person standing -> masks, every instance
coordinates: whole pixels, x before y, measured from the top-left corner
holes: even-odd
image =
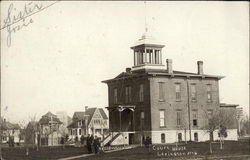
[[[96,136],[95,135],[94,144],[93,142],[95,153],[95,154],[99,153],[99,149],[100,145],[99,138]]]
[[[88,153],[91,154],[92,153],[91,144],[92,146],[92,141],[90,135],[88,133],[87,141],[87,145]]]

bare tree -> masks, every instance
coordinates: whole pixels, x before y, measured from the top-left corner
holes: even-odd
[[[246,115],[245,115],[240,122],[241,126],[240,124],[241,127],[240,132],[240,136],[249,135],[250,133],[250,126],[249,117]]]
[[[67,140],[66,139],[67,133],[68,135],[67,128],[66,127],[62,125],[62,126],[59,127],[59,133],[60,133],[62,137],[61,136],[61,141],[63,148],[65,148],[65,144]]]
[[[215,110],[205,111],[205,116],[207,120],[207,124],[204,127],[204,128],[210,135],[210,153],[212,153],[212,146],[211,142],[213,141],[213,134],[215,130],[218,130],[218,132],[220,139],[220,149],[223,149],[223,141],[226,131],[227,133],[226,129],[231,125],[229,124],[233,123],[233,121],[235,116],[231,113],[218,109]]]
[[[36,137],[38,136],[36,136],[39,131],[39,126],[37,122],[35,121],[36,117],[37,116],[33,116],[30,120],[27,125],[24,129],[24,139],[26,150],[26,154],[28,157],[29,153],[29,148],[30,146],[35,147],[36,143]],[[37,151],[38,149],[38,144],[37,146]]]

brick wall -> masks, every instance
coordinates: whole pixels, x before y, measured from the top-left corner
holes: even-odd
[[[173,78],[167,77],[160,77],[156,76],[158,77],[153,77],[149,78],[150,82],[150,90],[151,98],[150,96],[151,108],[151,116],[152,130],[169,130],[176,129],[177,123],[177,110],[182,111],[182,124],[181,128],[186,127],[188,130],[188,99],[187,86],[187,82],[185,78],[171,77]],[[196,90],[197,96],[196,101],[191,101],[191,98],[189,103],[190,109],[190,119],[192,123],[192,111],[197,109],[198,117],[198,127],[194,127],[191,125],[192,129],[202,129],[206,122],[205,113],[209,108],[213,110],[219,107],[219,98],[218,81],[213,79],[201,79],[195,78],[197,79],[188,79],[189,89],[191,84],[196,84]],[[166,127],[160,128],[159,110],[165,109],[165,121]],[[159,101],[159,82],[164,82],[164,101]],[[176,101],[175,84],[179,83],[181,87],[181,97],[180,101]],[[212,87],[212,101],[210,102],[207,101],[207,89],[206,87],[209,83]]]

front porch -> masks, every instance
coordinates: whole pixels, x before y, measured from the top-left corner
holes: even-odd
[[[135,132],[135,106],[129,105],[119,105],[116,107],[107,107],[108,111],[109,109],[110,121],[110,132]]]

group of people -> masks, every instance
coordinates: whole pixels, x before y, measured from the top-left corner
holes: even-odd
[[[146,148],[147,147],[148,148],[150,144],[151,146],[152,142],[152,141],[150,137],[148,135],[145,140],[145,137],[143,135],[143,142]]]
[[[91,135],[88,135],[87,140],[87,145],[88,153],[90,154],[94,152],[95,154],[99,153],[100,143],[99,139],[96,135],[94,139],[93,135],[89,136]]]

